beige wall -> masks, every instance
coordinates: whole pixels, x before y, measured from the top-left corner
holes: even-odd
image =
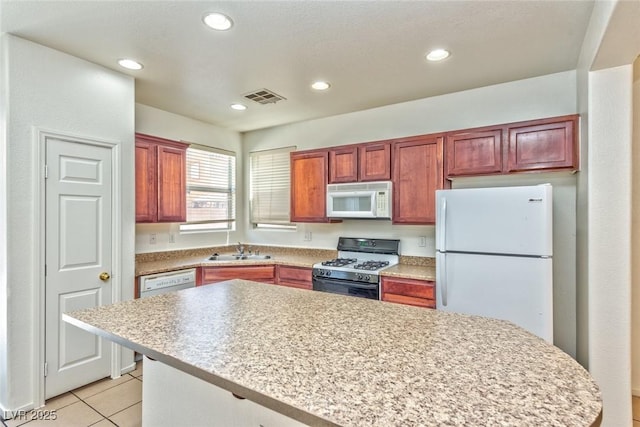
[[[0,322],[8,328],[0,333],[0,410],[28,409],[39,405],[42,365],[44,325],[43,264],[39,242],[43,239],[43,212],[38,209],[38,192],[43,178],[39,160],[39,143],[34,138],[36,128],[89,138],[113,141],[118,144],[120,155],[116,168],[123,183],[134,182],[134,83],[133,78],[8,34],[0,34],[3,74],[0,96],[7,114],[0,118],[4,131],[0,136],[3,153],[0,158],[6,156],[6,187],[0,187],[0,204],[7,214],[0,214],[0,220],[7,221],[0,227],[6,230],[5,242],[0,235],[0,244],[7,246],[0,251],[7,260],[0,283]],[[114,286],[121,285],[121,299],[133,298],[134,262],[134,187],[123,185],[116,205],[121,210],[114,215],[121,217],[121,235],[118,243],[121,253],[119,277],[113,279]],[[127,357],[133,365],[133,352],[126,350]]]
[[[292,145],[301,150],[430,133],[576,113],[576,90],[575,71],[561,73],[486,87],[325,118],[286,125],[246,133],[243,137],[244,153]],[[388,221],[347,220],[340,224],[299,224],[296,232],[290,232],[247,229],[246,240],[256,243],[270,243],[289,246],[303,245],[318,248],[335,249],[338,237],[346,234],[385,238],[400,238],[402,254],[433,257],[435,253],[434,237],[435,231],[433,226],[395,226]],[[418,246],[419,236],[426,236],[427,247]],[[305,232],[312,232],[312,242],[304,241]],[[248,172],[245,166],[245,180]]]
[[[237,156],[237,212],[241,215],[244,209],[245,195],[243,181],[243,155],[241,137],[239,133],[186,117],[161,110],[141,104],[136,104],[135,131],[174,140],[181,140],[235,152]],[[179,234],[179,224],[137,224],[135,249],[137,253],[164,251],[213,246],[236,242],[244,239],[244,222],[239,220],[235,231],[227,232]],[[156,234],[156,244],[150,244],[150,234]],[[171,232],[175,237],[175,243],[169,243],[169,236]]]
[[[633,86],[633,139],[632,160],[633,164],[632,173],[632,332],[632,389],[634,395],[640,396],[640,56],[634,63]]]

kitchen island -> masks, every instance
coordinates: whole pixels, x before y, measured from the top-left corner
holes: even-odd
[[[576,361],[554,346],[508,322],[338,295],[287,288],[241,280],[230,281],[76,312],[64,315],[66,321],[144,354],[162,364],[305,424],[352,426],[496,426],[598,426],[602,408],[600,393],[593,379]],[[172,393],[186,394],[186,389],[161,391],[169,400]],[[143,396],[143,422],[146,405],[159,406]],[[204,425],[216,425],[210,418]]]

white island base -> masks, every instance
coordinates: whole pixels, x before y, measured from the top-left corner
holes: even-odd
[[[237,398],[230,392],[189,374],[157,361],[144,357],[143,401],[142,408],[142,427],[173,427],[177,426],[208,427],[268,427],[272,426],[285,427],[297,427],[306,425],[247,399]]]

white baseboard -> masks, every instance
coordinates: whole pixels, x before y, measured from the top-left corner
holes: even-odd
[[[127,374],[127,373],[132,371],[136,369],[136,363],[135,361],[129,365],[125,366],[127,367],[122,367],[121,371],[121,375]]]

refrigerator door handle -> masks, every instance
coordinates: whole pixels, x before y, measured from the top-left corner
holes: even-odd
[[[445,252],[447,251],[446,244],[446,217],[447,207],[446,198],[442,196],[440,209],[439,240],[439,247],[440,251]]]
[[[443,306],[447,306],[447,298],[446,267],[446,253],[436,252],[437,260],[436,281],[436,285],[439,290],[441,297],[441,301]]]

